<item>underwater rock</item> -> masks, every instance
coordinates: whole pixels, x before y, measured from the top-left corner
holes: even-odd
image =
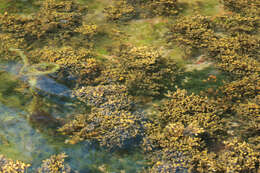
[[[53,116],[46,112],[41,110],[37,110],[37,111],[32,112],[29,117],[29,121],[34,125],[46,127],[56,127],[61,124],[60,123],[56,118],[53,117]]]
[[[71,90],[66,86],[62,84],[60,84],[53,79],[46,76],[42,76],[37,78],[37,82],[35,86],[36,88],[45,92],[49,94],[50,94],[63,97],[71,98],[72,94],[72,90]]]
[[[2,70],[11,74],[18,77],[23,81],[30,84],[33,87],[37,89],[46,93],[58,96],[71,98],[70,97],[72,96],[72,90],[71,90],[67,87],[64,85],[60,84],[53,79],[45,75],[34,77],[33,78],[25,74],[21,75],[20,72],[22,65],[18,63],[12,63],[10,62],[0,66],[0,70]],[[34,80],[35,82],[31,81]]]

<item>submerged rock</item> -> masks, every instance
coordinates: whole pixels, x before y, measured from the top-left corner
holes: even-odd
[[[41,110],[37,110],[37,111],[32,112],[30,116],[29,117],[29,121],[33,124],[38,126],[49,127],[53,127],[53,128],[58,126],[59,124],[60,126],[60,122],[50,114],[46,112]]]
[[[24,74],[20,74],[20,71],[22,67],[22,65],[18,63],[13,63],[9,62],[11,63],[4,64],[0,66],[0,70],[11,74],[17,77],[22,81],[29,83],[30,86],[35,88],[46,93],[58,96],[67,97],[71,97],[72,93],[72,90],[71,90],[67,87],[55,81],[55,80],[51,78],[46,75],[34,76],[34,77]]]

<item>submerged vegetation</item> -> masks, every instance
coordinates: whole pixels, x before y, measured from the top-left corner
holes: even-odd
[[[52,173],[93,172],[163,172],[220,173],[224,172],[259,173],[260,148],[259,143],[260,124],[259,113],[260,70],[259,53],[260,48],[259,27],[259,2],[252,0],[187,1],[169,0],[94,0],[90,1],[76,0],[8,1],[0,2],[0,104],[22,111],[18,116],[6,116],[0,111],[0,172],[6,173],[27,172]],[[46,145],[45,140],[50,142],[54,149],[35,152],[34,141],[39,145]],[[117,159],[116,167],[99,158],[105,150],[110,160],[110,154]],[[22,149],[18,147],[17,151],[10,151],[15,145],[15,138],[24,143]],[[26,136],[33,135],[34,139],[25,144]],[[23,124],[17,131],[13,130],[14,124]],[[29,151],[30,156],[23,156],[23,150]],[[5,130],[10,127],[12,131],[5,134]],[[23,10],[19,10],[20,6],[29,6]],[[129,159],[123,164],[121,157]],[[93,158],[85,158],[93,152]],[[219,9],[216,13],[207,10]],[[91,163],[91,159],[99,160]],[[24,131],[28,134],[20,133]]]

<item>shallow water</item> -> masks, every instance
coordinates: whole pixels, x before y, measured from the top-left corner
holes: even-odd
[[[130,153],[118,154],[120,153],[111,153],[93,144],[85,142],[75,145],[64,144],[65,139],[55,132],[56,128],[46,128],[45,124],[35,124],[29,121],[30,107],[33,101],[33,98],[28,88],[23,90],[25,90],[24,97],[21,97],[21,93],[15,90],[28,82],[23,78],[17,78],[16,74],[4,71],[3,72],[3,67],[0,76],[0,153],[11,159],[23,161],[32,165],[29,172],[35,172],[35,169],[40,166],[42,160],[49,158],[52,154],[58,154],[64,152],[68,155],[67,163],[72,167],[70,168],[83,172],[101,172],[104,170],[111,172],[120,172],[120,170],[124,170],[127,172],[136,172],[145,165],[142,154],[137,151]],[[46,111],[45,113],[54,117],[65,117],[76,112],[80,112],[79,108],[81,108],[76,101],[68,98],[59,97],[61,91],[67,89],[67,87],[57,83],[52,79],[46,76],[41,76],[38,83],[39,86],[37,90],[43,105],[40,109]],[[40,118],[45,118],[44,115]],[[6,66],[2,64],[2,67]]]
[[[66,138],[56,132],[60,125],[56,120],[70,119],[70,115],[89,112],[90,108],[76,99],[73,95],[69,85],[76,77],[68,73],[68,78],[64,79],[62,84],[55,80],[59,75],[49,74],[50,68],[44,65],[36,52],[47,46],[51,51],[61,51],[57,41],[52,36],[57,31],[51,31],[48,39],[34,39],[29,47],[18,49],[11,54],[12,58],[18,58],[17,62],[0,63],[0,153],[6,157],[15,160],[19,160],[32,165],[27,172],[34,173],[44,160],[55,154],[66,153],[65,163],[70,165],[72,169],[81,173],[131,173],[140,172],[147,167],[151,166],[140,149],[127,149],[131,151],[110,152],[104,148],[87,141],[72,145],[66,143]],[[205,52],[196,49],[194,57],[186,57],[184,48],[174,43],[170,43],[167,37],[170,30],[168,26],[174,24],[176,17],[142,17],[121,23],[114,23],[106,20],[104,10],[113,0],[75,0],[89,7],[89,11],[82,19],[88,24],[97,24],[98,33],[90,43],[73,34],[68,40],[62,40],[61,47],[69,46],[76,50],[93,45],[93,55],[99,62],[115,62],[114,55],[118,50],[112,51],[112,49],[117,48],[126,43],[130,45],[154,47],[158,48],[165,57],[175,60],[179,66],[187,70],[182,75],[178,76],[175,83],[178,88],[185,89],[190,93],[206,95],[214,99],[217,95],[219,87],[232,80],[227,74],[216,69],[215,63],[210,61],[210,57],[204,59],[198,54]],[[196,12],[213,18],[224,12],[223,4],[213,0],[184,0],[179,4],[183,7],[179,16],[192,16]],[[31,5],[37,0],[0,0],[0,13],[8,12],[8,16],[13,13],[25,17],[30,17],[40,8],[38,3]],[[157,106],[162,104],[161,100],[153,100],[140,97],[142,103],[147,102],[149,103],[141,106],[147,116],[158,114]],[[222,144],[212,143],[210,138],[207,148],[217,154],[222,150],[226,153]],[[232,131],[226,137],[240,136],[240,131],[227,126],[227,130]],[[230,121],[230,123],[239,126],[236,116],[232,121],[225,115],[223,122]],[[24,51],[30,61],[31,65],[18,54]],[[155,172],[168,166],[166,161],[164,165],[156,167]],[[151,160],[161,161],[160,156],[156,155]],[[11,40],[7,47],[12,51],[13,44]],[[184,169],[178,167],[175,171],[184,173]],[[221,37],[226,33],[215,32],[216,35]],[[6,59],[6,55],[0,53],[0,58]],[[60,23],[66,23],[68,19],[61,19]],[[43,75],[44,70],[48,71],[48,75]],[[1,51],[6,52],[5,44]],[[73,84],[76,88],[82,84]],[[55,67],[61,67],[57,63]]]
[[[142,169],[146,164],[144,157],[139,151],[121,153],[117,152],[112,153],[87,141],[74,145],[65,144],[65,139],[56,133],[57,128],[51,128],[47,129],[43,124],[34,124],[29,119],[34,99],[30,89],[36,90],[40,97],[42,104],[38,106],[47,114],[56,118],[60,118],[68,116],[74,113],[84,111],[85,106],[80,106],[77,100],[71,98],[71,91],[68,87],[57,82],[53,79],[46,75],[37,76],[37,83],[31,76],[24,74],[20,75],[19,72],[23,65],[16,63],[0,63],[0,153],[6,157],[15,160],[19,160],[32,165],[27,173],[34,172],[39,167],[43,160],[49,158],[51,155],[65,152],[68,156],[65,162],[70,165],[72,169],[81,172],[118,172],[122,171],[132,173]],[[8,2],[0,0],[0,12],[4,12],[6,9],[10,12],[19,13],[31,13],[39,8],[26,1],[22,1]],[[92,8],[99,9],[93,1],[94,7]],[[10,6],[14,5],[14,9]],[[84,0],[82,3],[87,3]],[[99,11],[102,11],[102,6]],[[44,119],[44,116],[39,117]]]

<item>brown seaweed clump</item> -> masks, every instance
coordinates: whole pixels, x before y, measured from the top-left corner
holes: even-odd
[[[191,55],[199,49],[202,50],[208,47],[210,43],[215,41],[216,40],[216,36],[214,34],[213,25],[208,16],[204,16],[199,14],[196,14],[198,15],[179,17],[175,23],[169,26],[170,31],[168,36],[169,38],[169,42],[176,42],[179,46],[184,48],[187,55]]]
[[[258,151],[260,151],[259,139],[260,139],[259,135],[260,131],[260,97],[258,94],[255,98],[251,99],[247,99],[246,101],[235,106],[234,107],[235,112],[237,116],[235,121],[240,124],[240,126],[235,128],[239,128],[237,129],[242,132],[241,134],[241,138],[247,141],[249,142],[247,143],[253,144]]]
[[[3,14],[0,14],[0,52],[6,56],[2,59],[11,60],[13,59],[9,55],[8,49],[11,47],[22,49],[27,51],[34,49],[41,49],[47,45],[51,47],[61,46],[82,47],[89,48],[91,47],[90,40],[97,32],[97,26],[89,23],[83,22],[83,17],[87,12],[87,8],[78,4],[74,1],[45,0],[41,4],[41,9],[33,14],[29,15],[10,14],[7,12]]]
[[[54,155],[53,155],[48,159],[41,161],[43,162],[40,168],[38,168],[37,173],[72,173],[70,166],[66,164],[64,164],[64,159],[68,156],[64,153],[60,153],[62,154]]]
[[[184,171],[191,170],[196,170],[198,166],[197,163],[200,160],[196,158],[203,153],[208,154],[207,150],[207,145],[210,145],[210,141],[214,139],[221,130],[219,113],[215,104],[213,104],[206,98],[194,95],[188,95],[186,91],[178,89],[176,92],[168,94],[169,100],[167,100],[160,106],[158,115],[154,115],[153,120],[154,124],[147,124],[148,132],[147,138],[145,138],[144,143],[145,150],[151,152],[151,156],[153,164],[150,172],[163,172],[165,171],[174,172],[178,170]]]
[[[97,80],[101,84],[109,84],[113,83],[126,85],[130,94],[138,96],[138,95],[155,96],[161,95],[163,93],[168,90],[172,90],[175,84],[176,77],[180,74],[180,69],[174,60],[164,57],[161,51],[147,47],[136,47],[129,45],[121,45],[118,51],[114,53],[116,58],[113,59],[114,63],[110,62]]]
[[[218,103],[218,107],[224,112],[230,114],[230,113],[235,114],[234,111],[234,107],[239,106],[237,105],[241,103],[245,103],[249,100],[255,98],[258,94],[260,86],[259,79],[259,74],[256,73],[251,75],[243,77],[242,79],[238,79],[233,81],[229,83],[225,83],[219,90],[219,96],[216,100]]]
[[[106,15],[107,20],[112,21],[127,21],[134,18],[135,17],[141,17],[146,16],[144,17],[155,16],[162,16],[160,15],[167,16],[171,16],[175,15],[179,13],[179,9],[177,0],[146,0],[148,1],[140,0],[139,1],[133,0],[114,0],[112,4],[108,7],[104,9],[105,17]]]
[[[30,164],[26,164],[22,162],[17,160],[18,161],[14,161],[10,159],[5,158],[3,155],[0,155],[0,172],[3,173],[25,173],[28,167],[30,167]]]
[[[254,130],[251,134],[248,130],[257,127],[255,120],[258,112],[256,103],[248,103],[239,105],[243,108],[241,111],[237,110],[237,113],[241,116],[250,115],[242,120],[249,119],[240,124],[246,125],[248,129],[240,130],[240,132],[244,133],[244,139],[232,137],[227,140],[225,138],[226,134],[225,130],[229,128],[220,125],[225,122],[223,112],[219,110],[217,105],[206,98],[194,95],[188,95],[186,91],[178,89],[175,93],[171,93],[168,95],[169,99],[161,107],[160,105],[158,114],[153,117],[153,124],[147,123],[147,136],[144,141],[144,147],[145,151],[148,151],[148,155],[151,159],[152,167],[147,171],[152,172],[236,172],[254,172],[258,169],[260,152],[257,149],[255,144],[246,142],[246,141],[250,135],[253,139],[257,139],[258,130]],[[250,126],[244,122],[254,123]]]
[[[257,141],[259,141],[259,134],[258,136],[260,130],[259,125],[259,90],[260,86],[259,79],[259,74],[251,74],[253,75],[246,76],[241,79],[236,80],[224,85],[220,90],[221,96],[217,100],[219,109],[223,111],[227,117],[222,121],[225,125],[225,130],[230,133],[231,136],[235,136],[241,140],[251,144],[259,151],[259,146]]]
[[[60,69],[58,73],[58,78],[69,83],[68,81],[75,84],[75,79],[78,84],[91,84],[93,83],[95,78],[99,76],[101,72],[101,64],[93,57],[95,56],[91,50],[82,48],[77,49],[73,49],[75,48],[69,46],[65,46],[60,48],[55,48],[47,46],[39,50],[37,49],[31,52],[32,56],[31,60],[34,61],[46,62],[50,63],[54,63],[60,66]]]
[[[231,76],[240,77],[252,74],[260,71],[259,66],[259,58],[258,51],[260,47],[259,38],[253,35],[256,28],[259,24],[259,19],[255,16],[244,16],[240,14],[232,14],[232,16],[220,15],[216,19],[201,15],[197,15],[185,17],[181,17],[172,25],[170,25],[169,42],[175,42],[184,49],[188,57],[202,53],[208,54],[208,57],[215,62],[218,68],[225,72],[228,72]],[[225,30],[225,34],[221,32]]]
[[[144,8],[145,8],[153,15],[162,16],[160,15],[166,16],[170,16],[175,15],[179,13],[178,2],[178,0],[147,0],[149,1],[145,1]]]
[[[87,7],[83,6],[79,4],[75,1],[69,1],[45,0],[43,3],[41,8],[39,12],[35,14],[35,18],[34,22],[39,27],[35,31],[38,38],[47,39],[48,45],[52,45],[54,46],[58,45],[69,46],[75,46],[72,44],[80,44],[78,46],[87,46],[90,39],[95,35],[97,31],[97,27],[96,25],[84,22],[83,17],[88,13]]]
[[[100,64],[94,57],[92,39],[97,32],[97,26],[94,24],[84,22],[82,18],[86,15],[87,11],[86,7],[80,5],[74,1],[45,0],[41,4],[41,9],[33,14],[25,16],[5,13],[0,15],[0,53],[4,55],[0,57],[2,60],[16,60],[16,57],[12,56],[9,51],[10,47],[25,50],[26,54],[28,54],[28,60],[32,65],[35,63],[55,63],[61,67],[58,74],[58,79],[69,83],[73,80],[76,80],[80,84],[92,84],[94,79],[100,74]]]
[[[142,122],[142,118],[135,113],[135,114],[125,111],[121,111],[113,112],[108,115],[104,114],[98,111],[94,111],[89,114],[84,115],[80,114],[81,115],[76,115],[74,119],[63,126],[59,130],[62,134],[67,135],[72,137],[65,142],[73,144],[86,140],[90,140],[96,142],[110,150],[127,149],[131,148],[138,145],[142,138],[144,132]]]
[[[210,169],[215,170],[222,172],[220,171],[226,172],[256,172],[259,162],[260,153],[255,151],[253,147],[249,144],[244,141],[245,142],[242,142],[235,138],[228,141],[224,141],[225,147],[225,149],[219,153],[218,154],[215,158],[215,164],[213,168]]]
[[[259,27],[259,16],[254,16],[256,15],[250,16],[245,16],[240,14],[234,13],[227,13],[216,17],[214,20],[216,27],[216,28],[219,32],[222,31],[226,32],[227,34],[228,32],[232,35],[238,35],[242,33],[249,34],[256,34],[257,31]]]
[[[143,16],[151,17],[154,16],[173,16],[179,13],[180,9],[179,7],[178,0],[125,0],[130,4],[131,4],[135,7],[136,11],[139,11],[140,15]]]
[[[255,73],[260,72],[259,56],[258,53],[257,53],[260,47],[260,40],[256,37],[245,34],[239,34],[239,35],[220,38],[211,43],[208,49],[208,52],[210,56],[211,57],[217,62],[217,66],[222,70],[234,75],[237,77],[247,76]]]
[[[244,101],[247,99],[253,98],[258,95],[256,94],[259,92],[260,84],[260,79],[259,74],[256,73],[248,76],[246,76],[241,79],[236,80],[224,85],[225,86],[221,87],[222,97],[227,102],[235,103],[239,103]]]
[[[0,57],[1,61],[4,60],[14,60],[18,59],[13,57],[15,56],[11,56],[8,50],[12,47],[13,48],[19,48],[23,49],[25,48],[27,44],[26,45],[24,37],[19,37],[21,36],[16,37],[16,34],[12,34],[16,32],[15,30],[8,32],[10,31],[4,31],[3,27],[4,27],[5,24],[3,24],[5,20],[3,18],[4,16],[0,14]],[[12,24],[7,24],[6,28],[8,25],[10,28],[15,27],[11,25],[13,25],[13,22],[10,23]],[[17,28],[18,31],[19,30],[20,26],[18,26]],[[22,30],[21,32],[23,32]]]
[[[244,15],[260,15],[259,8],[259,2],[255,0],[219,0],[224,6],[227,10],[229,10],[233,12],[240,13]]]
[[[245,173],[243,172],[253,173],[257,173],[258,170],[259,160],[260,153],[255,151],[255,148],[251,145],[245,142],[246,141],[242,142],[236,138],[231,139],[223,142],[223,149],[219,152],[217,154],[212,152],[208,154],[205,150],[201,154],[194,157],[194,158],[198,160],[194,163],[198,163],[197,164],[195,172],[200,172],[204,173],[209,172],[211,173],[216,172],[238,172]]]
[[[98,86],[86,87],[76,90],[76,96],[82,101],[83,101],[89,105],[95,106],[90,113],[75,115],[73,119],[67,122],[63,127],[59,128],[59,130],[62,134],[70,136],[70,139],[67,140],[68,143],[74,144],[81,141],[86,140],[96,141],[101,145],[111,150],[120,149],[125,149],[131,147],[137,146],[141,141],[144,134],[144,124],[145,119],[140,111],[138,111],[136,107],[133,99],[127,92],[126,87],[118,85],[106,85],[104,86],[100,85]]]
[[[199,127],[203,129],[207,129],[207,133],[212,134],[217,131],[220,127],[218,123],[220,119],[219,114],[221,113],[217,110],[216,105],[215,105],[206,97],[199,96],[194,94],[188,95],[187,91],[183,90],[177,89],[177,91],[173,93],[168,93],[167,96],[170,99],[164,103],[163,106],[159,107],[160,112],[158,116],[159,121],[163,124],[166,124],[170,122],[181,122],[186,128],[190,123],[194,123],[197,122]]]
[[[134,101],[134,98],[128,93],[127,88],[126,86],[122,85],[110,84],[112,85],[106,85],[88,86],[82,87],[78,89],[75,90],[75,96],[81,101],[93,107],[105,110],[109,113],[110,112],[108,111],[113,112],[117,110],[123,110],[130,111],[130,112],[134,111],[136,105]]]
[[[35,14],[31,16],[24,16],[14,15],[6,13],[0,16],[1,20],[1,31],[5,33],[12,33],[14,38],[23,38],[27,41],[24,43],[31,43],[37,39],[52,38],[59,36],[64,39],[65,38],[78,27],[82,25],[82,16],[86,13],[86,9],[82,8],[77,4],[73,1],[63,1],[59,2],[55,0],[45,0],[42,5],[40,10]]]
[[[207,55],[210,60],[214,61],[216,66],[228,75],[232,81],[223,85],[214,96],[214,100],[200,95],[190,94],[185,90],[172,91],[182,69],[169,57],[164,57],[160,50],[150,47],[136,47],[129,44],[123,44],[110,50],[109,60],[102,63],[95,58],[92,41],[99,31],[96,25],[83,20],[88,10],[73,1],[45,0],[42,4],[41,10],[29,16],[5,13],[0,15],[0,49],[1,59],[13,60],[9,51],[10,47],[22,49],[29,53],[29,62],[25,63],[44,70],[44,66],[38,66],[32,63],[45,63],[55,64],[60,67],[58,72],[51,75],[58,80],[75,84],[75,97],[91,108],[88,112],[83,112],[73,115],[71,119],[64,120],[64,125],[57,130],[68,137],[66,142],[72,144],[87,140],[96,142],[110,150],[121,149],[129,150],[133,147],[142,146],[152,164],[147,172],[185,172],[220,173],[224,172],[255,173],[259,171],[259,160],[260,156],[259,137],[260,130],[259,109],[260,72],[259,55],[260,41],[258,36],[259,18],[258,4],[253,0],[219,0],[229,12],[212,17],[204,16],[199,14],[181,17],[174,21],[169,27],[169,42],[176,43],[190,57],[202,54]],[[166,16],[176,15],[179,11],[177,0],[120,0],[112,2],[111,6],[105,8],[104,12],[108,21],[127,21],[136,17],[161,15]],[[42,166],[37,170],[41,173],[72,172],[68,165],[64,164],[65,154],[60,154],[43,161]],[[165,96],[153,115],[148,117],[141,109],[136,101],[139,97],[144,98],[151,98],[160,99]],[[15,162],[0,156],[0,171],[23,172],[30,166],[19,161]],[[53,121],[55,128],[58,122],[40,110],[34,112],[30,118],[32,122],[42,121],[45,127]]]
[[[71,173],[75,172],[71,170],[70,166],[64,163],[65,159],[68,156],[64,153],[60,153],[62,154],[53,155],[48,159],[42,161],[42,165],[38,168],[36,172],[39,173]],[[28,168],[30,167],[30,164],[26,164],[20,161],[14,161],[10,159],[5,158],[3,155],[0,155],[0,172],[3,173],[26,173]]]
[[[135,16],[136,14],[134,7],[130,4],[128,3],[124,0],[115,0],[117,1],[113,1],[113,4],[109,6],[104,9],[105,16],[108,21],[125,21],[129,20]]]

